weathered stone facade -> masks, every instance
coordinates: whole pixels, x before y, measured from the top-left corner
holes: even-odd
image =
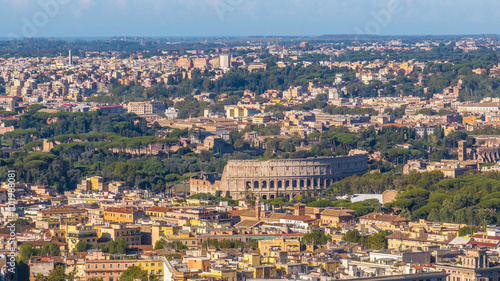
[[[334,182],[353,175],[361,175],[367,172],[367,154],[362,154],[350,156],[309,158],[305,159],[289,159],[264,161],[250,160],[230,160],[225,167],[221,178],[213,174],[206,174],[191,178],[190,189],[191,194],[202,193],[210,193],[215,194],[218,190],[223,197],[228,192],[234,198],[242,198],[251,194],[266,199],[282,196],[290,198],[303,192],[317,193],[327,188]]]

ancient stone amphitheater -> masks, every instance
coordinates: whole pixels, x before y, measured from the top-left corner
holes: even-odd
[[[216,174],[203,174],[199,176],[192,177],[190,181],[190,194],[203,193],[216,194],[218,190],[224,197],[228,192],[234,198],[243,198],[249,195],[258,196],[263,199],[268,199],[283,196],[289,199],[298,194],[305,192],[316,194],[327,188],[334,182],[353,175],[361,175],[367,172],[367,154],[361,154],[350,156],[309,158],[303,159],[289,159],[264,161],[252,160],[230,160],[225,167],[221,178]]]

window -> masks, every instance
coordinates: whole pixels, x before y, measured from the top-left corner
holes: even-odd
[[[103,264],[103,268],[105,268],[105,264]]]

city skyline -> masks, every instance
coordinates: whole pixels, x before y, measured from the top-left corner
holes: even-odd
[[[126,36],[169,37],[236,36],[271,35],[290,36],[315,36],[329,34],[388,35],[443,35],[466,34],[493,34],[500,33],[500,19],[495,15],[500,6],[500,2],[487,0],[477,3],[466,1],[396,0],[382,1],[371,0],[339,1],[316,0],[308,1],[297,0],[293,1],[277,0],[273,1],[253,0],[190,0],[186,1],[172,0],[163,1],[153,0],[140,1],[114,0],[107,1],[81,0],[70,2],[66,0],[32,0],[12,1],[2,0],[0,4],[0,24],[3,28],[0,37],[14,38],[27,37],[95,37]]]

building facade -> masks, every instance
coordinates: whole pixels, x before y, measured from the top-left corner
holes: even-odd
[[[165,103],[157,101],[149,101],[147,102],[130,102],[128,105],[128,112],[130,113],[134,113],[138,115],[149,115],[153,114],[164,113],[165,109]]]
[[[221,178],[214,174],[202,175],[191,178],[190,189],[191,194],[202,193],[210,193],[214,194],[219,190],[223,195],[228,193],[234,198],[242,198],[253,193],[264,199],[274,198],[279,195],[289,198],[304,192],[318,193],[327,188],[334,182],[353,175],[361,175],[368,171],[366,153],[350,156],[309,158],[305,159],[285,159],[264,161],[250,160],[230,160],[225,167]]]

